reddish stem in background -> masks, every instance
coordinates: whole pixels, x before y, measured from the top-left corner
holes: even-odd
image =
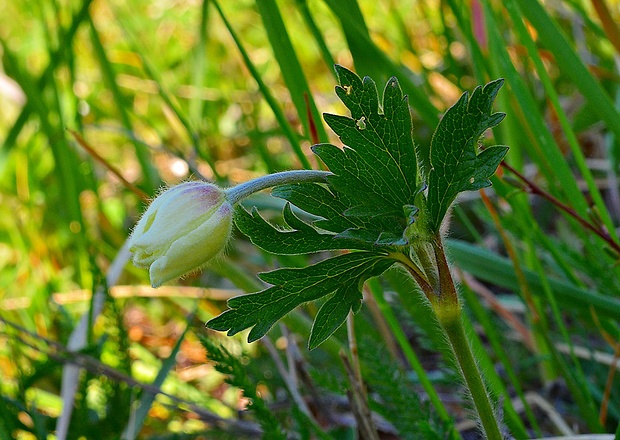
[[[547,200],[575,219],[578,223],[598,236],[602,239],[620,256],[620,245],[614,241],[606,231],[594,225],[583,218],[570,206],[562,202],[549,193],[544,190],[509,165],[505,161],[501,161],[501,166],[507,169],[526,185],[527,192],[537,195]]]
[[[145,202],[150,199],[149,195],[132,183],[125,179],[123,175],[112,165],[92,148],[80,135],[80,134],[75,131],[68,129],[68,130],[80,146],[92,157],[118,178],[124,186],[133,192]]]
[[[306,107],[306,111],[309,123],[309,129],[310,133],[309,133],[312,144],[315,145],[319,143],[319,138],[317,129],[316,124],[314,120],[309,101],[308,95],[304,92],[304,98]]]
[[[604,30],[609,40],[613,45],[618,53],[620,53],[620,30],[605,0],[590,0],[600,20]]]
[[[484,54],[488,53],[488,42],[487,38],[484,14],[479,0],[473,0],[471,3],[471,16],[473,32],[475,38],[479,46]]]

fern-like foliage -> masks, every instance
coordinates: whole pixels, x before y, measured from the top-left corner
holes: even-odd
[[[394,361],[383,344],[369,337],[364,337],[360,345],[360,354],[366,374],[365,375],[370,392],[370,405],[371,409],[381,415],[395,427],[403,440],[438,440],[447,438],[452,429],[451,425],[441,421],[436,413],[432,412],[427,404],[421,401],[419,391],[413,382],[407,375]]]
[[[263,430],[263,439],[285,440],[286,436],[279,423],[273,414],[268,408],[263,399],[257,394],[255,385],[249,379],[240,361],[223,347],[206,337],[200,336],[201,344],[206,348],[208,358],[215,363],[215,369],[226,376],[225,382],[230,385],[238,388],[242,390],[246,398],[250,400],[249,410],[253,412],[261,426]]]

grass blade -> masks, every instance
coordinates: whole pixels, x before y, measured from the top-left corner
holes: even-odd
[[[147,77],[156,83],[159,95],[165,104],[175,115],[185,130],[188,138],[193,147],[195,153],[208,164],[216,180],[222,180],[222,176],[218,173],[215,163],[208,149],[202,147],[199,136],[188,118],[183,112],[173,96],[167,91],[159,74],[148,58],[145,50],[143,50],[135,36],[136,34],[134,24],[132,20],[133,14],[125,13],[123,21],[118,20],[130,47],[133,51],[140,59],[142,64],[142,68]]]
[[[616,137],[620,138],[620,114],[607,94],[598,81],[597,82],[569,43],[566,37],[552,17],[547,12],[538,0],[517,0],[524,17],[529,21],[536,30],[541,43],[552,51],[555,61],[562,72],[573,80],[586,100],[591,104],[591,108],[605,121],[609,129],[614,133]]]
[[[547,176],[552,176],[548,180],[550,184],[550,192],[555,193],[562,191],[566,200],[570,200],[575,209],[583,216],[587,216],[588,206],[565,159],[562,155],[555,141],[545,124],[544,119],[531,93],[526,86],[521,73],[519,73],[511,60],[501,35],[498,24],[487,0],[484,4],[485,16],[490,45],[490,54],[496,64],[496,68],[505,75],[507,84],[516,99],[521,111],[522,123],[528,128],[533,144],[538,149],[528,148],[531,157],[536,159],[541,171]],[[557,182],[562,182],[561,186]]]
[[[129,423],[125,429],[122,438],[133,440],[137,437],[144,423],[144,421],[155,399],[156,395],[146,390],[140,399],[137,409],[132,410]],[[190,325],[188,324],[183,332],[179,337],[169,356],[163,362],[152,385],[160,389],[169,373],[177,362],[176,357],[184,340]],[[188,323],[192,322],[191,315],[187,320]]]
[[[257,0],[257,6],[260,14],[271,46],[283,77],[297,111],[298,116],[302,123],[309,138],[310,126],[305,104],[304,95],[307,95],[311,113],[316,124],[320,142],[327,142],[328,138],[308,84],[300,63],[290,39],[278,7],[275,0]]]
[[[316,23],[310,11],[306,0],[297,0],[296,4],[302,16],[302,17],[310,31],[322,55],[324,61],[332,74],[334,79],[337,81],[337,77],[333,68],[336,63]]]
[[[284,134],[288,139],[295,154],[303,168],[308,169],[312,168],[311,164],[301,149],[298,136],[294,131],[288,122],[282,110],[269,89],[262,79],[239,38],[226,17],[218,2],[214,0],[212,0],[220,16],[232,37],[243,59],[246,66],[259,87],[261,93],[272,110],[277,121]]]
[[[516,291],[520,288],[511,263],[507,258],[502,257],[487,250],[462,241],[462,240],[447,240],[449,253],[458,267],[480,279],[502,287],[509,288]],[[563,280],[548,277],[549,285],[558,301],[564,308],[588,315],[591,306],[600,316],[620,320],[620,299],[603,295],[597,292],[574,286]],[[534,294],[539,296],[544,288],[543,283],[535,272],[524,268],[524,275]],[[491,272],[488,267],[494,268]]]
[[[132,132],[133,130],[128,111],[129,106],[117,83],[116,74],[114,67],[110,62],[104,48],[92,18],[88,15],[88,21],[90,25],[90,35],[95,55],[101,68],[103,78],[111,93],[120,117],[120,121],[124,129],[128,132]],[[151,159],[148,149],[143,145],[136,141],[135,137],[130,137],[133,146],[144,177],[145,191],[149,194],[153,194],[156,189],[161,185],[161,181],[154,167],[152,166]]]
[[[551,80],[535,45],[521,18],[523,15],[514,0],[504,2],[505,9],[509,12],[512,22],[521,42],[526,48],[529,56],[534,65],[545,90],[547,98],[550,100],[570,147],[576,164],[587,185],[589,192],[592,197],[601,218],[612,238],[617,241],[618,240],[613,223],[601,194],[595,182],[591,172],[586,163],[582,149],[572,128],[565,112],[561,104],[557,93],[552,85]]]
[[[325,0],[326,3],[342,23],[356,66],[357,73],[361,76],[368,75],[373,75],[373,79],[378,83],[384,83],[388,77],[396,76],[404,92],[409,95],[409,103],[419,114],[421,118],[431,127],[435,127],[439,121],[438,111],[428,98],[429,94],[422,90],[412,79],[412,73],[403,66],[395,63],[372,41],[356,0]]]

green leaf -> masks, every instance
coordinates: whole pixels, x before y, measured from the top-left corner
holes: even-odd
[[[339,194],[332,192],[324,186],[312,183],[301,184],[295,184],[282,185],[273,189],[272,195],[288,201],[302,210],[314,215],[322,218],[322,220],[314,221],[316,225],[325,230],[338,233],[350,228],[362,227],[364,223],[358,219],[348,218],[343,213],[352,206],[346,203]]]
[[[355,240],[364,243],[371,243],[378,246],[382,245],[385,246],[403,246],[408,244],[402,234],[395,234],[388,232],[374,229],[356,229],[350,228],[335,236],[340,239]]]
[[[362,295],[358,286],[352,284],[338,289],[333,296],[324,303],[319,310],[315,319],[312,329],[308,344],[309,349],[314,349],[323,342],[340,327],[347,318],[349,312],[357,313],[360,309],[362,305]]]
[[[354,203],[347,195],[334,191],[333,192],[321,185],[310,183],[280,185],[272,191],[272,195],[285,199],[299,208],[309,213],[322,218],[314,222],[317,227],[337,233],[336,239],[349,239],[366,243],[351,244],[350,247],[342,246],[333,249],[372,249],[377,245],[402,245],[406,243],[403,237],[404,221],[393,217],[386,217],[381,210],[381,204],[374,206],[367,205],[354,207]]]
[[[351,112],[351,117],[328,114],[324,114],[324,119],[345,145],[344,150],[328,144],[316,145],[313,149],[335,175],[329,178],[329,182],[336,190],[345,194],[358,204],[373,207],[377,212],[388,216],[403,217],[403,206],[415,203],[417,166],[412,136],[412,126],[407,97],[403,95],[397,79],[394,77],[389,80],[384,90],[382,109],[379,105],[379,100],[376,86],[373,80],[366,76],[362,81],[355,73],[337,65],[336,70],[340,83],[335,92]]]
[[[480,138],[486,130],[499,124],[505,118],[505,113],[491,113],[493,102],[504,81],[499,78],[483,87],[475,88],[470,100],[467,92],[462,95],[458,102],[445,113],[432,138],[430,153],[431,168],[429,176],[428,209],[430,215],[429,224],[433,231],[438,231],[449,207],[459,192],[480,189],[491,185],[490,178],[494,173],[508,150],[507,146],[492,146],[477,154],[478,144]]]
[[[330,312],[329,307],[322,313],[318,324],[314,324],[310,338],[314,347],[331,335],[346,318],[346,314],[342,318],[342,309],[348,306],[352,310],[360,309],[352,300],[350,289],[354,289],[359,292],[362,284],[366,279],[380,274],[395,262],[383,254],[372,252],[355,252],[334,257],[302,269],[283,269],[261,274],[260,278],[274,286],[257,293],[232,298],[227,302],[230,309],[208,322],[207,326],[213,330],[227,331],[229,336],[252,327],[247,340],[252,342],[264,336],[278,320],[300,305],[310,301],[315,301],[336,291],[335,296],[343,300],[346,304],[338,309],[336,313]]]
[[[372,245],[355,240],[338,239],[335,234],[321,234],[313,227],[297,218],[287,202],[283,213],[285,222],[293,230],[278,230],[263,219],[255,208],[250,212],[240,206],[235,211],[235,223],[241,232],[250,238],[253,244],[266,251],[274,254],[291,255],[305,254],[338,249],[349,249],[372,250]]]

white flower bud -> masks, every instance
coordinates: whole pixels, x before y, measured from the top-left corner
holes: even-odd
[[[216,256],[224,249],[231,234],[233,207],[227,200],[225,192],[213,184],[194,181],[180,184],[161,193],[150,205],[134,229],[129,240],[129,247],[133,255],[133,261],[136,266],[149,268],[150,280],[153,287],[158,287],[167,281],[174,279],[200,268]]]

